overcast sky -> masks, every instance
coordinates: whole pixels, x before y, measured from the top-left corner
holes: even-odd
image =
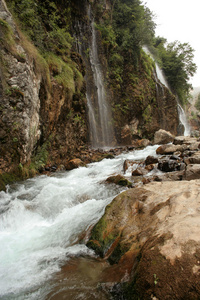
[[[156,36],[161,36],[167,39],[168,42],[172,42],[176,40],[180,41],[182,43],[189,43],[194,50],[194,61],[198,68],[196,74],[191,78],[191,82],[194,87],[200,86],[200,0],[192,0],[188,1],[184,0],[143,0],[143,4],[145,4],[155,15],[154,21],[157,25],[156,32]]]

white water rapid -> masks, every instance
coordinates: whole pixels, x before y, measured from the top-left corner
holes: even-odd
[[[48,284],[60,270],[62,266],[66,264],[70,257],[76,255],[93,255],[93,252],[89,250],[83,243],[79,244],[79,239],[87,229],[101,217],[107,204],[111,202],[113,198],[125,188],[116,187],[105,183],[105,179],[113,174],[118,174],[122,173],[124,160],[129,159],[137,160],[144,159],[147,155],[152,155],[156,156],[156,150],[157,146],[149,146],[145,149],[122,154],[112,159],[105,159],[101,162],[89,164],[87,167],[83,167],[67,172],[61,172],[49,177],[45,176],[38,177],[19,183],[7,187],[7,192],[0,192],[0,243],[1,247],[0,256],[0,299],[5,300],[33,300],[55,299],[46,296],[51,292],[51,284]],[[100,299],[95,297],[89,298],[81,294],[83,291],[78,291],[76,297],[70,299]],[[68,299],[70,298],[55,298],[58,299]],[[73,285],[69,288],[73,290]]]

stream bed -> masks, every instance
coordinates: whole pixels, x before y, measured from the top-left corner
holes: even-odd
[[[115,174],[123,174],[123,164],[126,159],[139,160],[145,159],[149,155],[156,155],[157,146],[149,146],[144,149],[121,154],[113,159],[108,159],[69,171],[56,173],[51,176],[41,176],[11,185],[7,187],[7,192],[0,192],[0,243],[1,247],[0,256],[0,299],[7,300],[26,300],[67,299],[71,300],[78,299],[106,299],[106,295],[97,288],[98,283],[101,279],[101,272],[107,267],[107,263],[98,259],[93,252],[85,246],[84,241],[88,229],[97,222],[104,212],[105,207],[111,202],[113,198],[127,188],[105,183],[108,177]]]

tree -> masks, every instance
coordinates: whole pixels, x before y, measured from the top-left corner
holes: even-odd
[[[118,0],[112,3],[116,6],[114,6],[112,14],[112,22],[114,31],[116,35],[116,41],[119,47],[120,52],[125,53],[126,58],[130,59],[130,57],[135,58],[139,56],[140,50],[143,45],[151,43],[154,36],[155,24],[152,19],[152,14],[150,10],[141,4],[141,0]]]

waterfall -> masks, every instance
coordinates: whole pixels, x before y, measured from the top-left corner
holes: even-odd
[[[186,117],[184,109],[182,108],[180,104],[178,104],[178,109],[180,122],[184,127],[184,136],[190,136],[191,130],[190,131],[190,126]]]
[[[162,70],[160,68],[157,63],[158,62],[155,62],[156,70],[156,72],[158,80],[160,80],[161,83],[169,89],[169,87],[166,79],[165,78],[165,77]]]
[[[87,110],[88,114],[89,129],[90,143],[93,148],[99,148],[110,147],[115,145],[115,140],[112,116],[111,109],[109,104],[108,97],[105,85],[105,80],[104,76],[103,67],[99,55],[97,37],[97,33],[95,27],[94,19],[91,10],[90,5],[87,10],[88,23],[81,23],[77,20],[75,27],[75,34],[74,39],[76,48],[83,58],[86,68],[86,73],[85,77],[86,83]]]
[[[92,146],[96,148],[97,147],[102,147],[111,146],[114,140],[114,132],[113,128],[112,121],[111,111],[106,98],[106,92],[104,82],[104,77],[101,64],[99,58],[97,47],[97,42],[96,31],[95,27],[94,20],[91,20],[91,27],[92,32],[90,52],[90,62],[93,74],[93,78],[96,89],[97,102],[96,107],[91,95],[87,94],[87,98],[89,111],[89,120],[91,131],[91,138]],[[91,19],[91,13],[89,18]],[[94,113],[96,110],[96,114]]]
[[[154,60],[155,64],[155,71],[154,75],[156,82],[156,89],[158,94],[158,84],[161,88],[162,92],[163,92],[163,85],[169,89],[170,91],[170,88],[164,75],[163,71],[162,71],[149,50],[146,46],[143,46],[143,50]],[[190,127],[186,117],[184,109],[181,106],[177,99],[177,105],[179,117],[180,125],[182,125],[184,128],[184,136],[189,136],[190,134]],[[163,94],[164,96],[164,93]]]

